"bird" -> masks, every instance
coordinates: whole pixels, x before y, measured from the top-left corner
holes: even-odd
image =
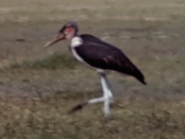
[[[79,34],[79,28],[77,22],[73,21],[72,21],[65,23],[59,31],[54,39],[46,43],[44,47],[47,48],[62,40],[68,40],[69,42],[69,48],[73,55],[76,60],[92,68],[100,75],[100,79],[103,93],[103,96],[98,98],[94,98],[82,103],[75,106],[71,111],[72,112],[76,112],[76,111],[81,109],[86,105],[98,103],[104,103],[103,112],[105,117],[108,117],[110,113],[110,102],[111,104],[113,98],[113,94],[111,90],[111,86],[107,78],[108,73],[110,73],[110,71],[115,71],[121,74],[131,76],[133,77],[143,84],[146,85],[145,78],[143,74],[135,64],[117,47],[100,39],[99,38],[89,34]]]

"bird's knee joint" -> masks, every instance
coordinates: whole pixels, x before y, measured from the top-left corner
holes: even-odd
[[[104,97],[105,100],[112,99],[114,97],[110,96],[108,96]]]

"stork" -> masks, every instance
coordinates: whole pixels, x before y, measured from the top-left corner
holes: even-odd
[[[77,23],[72,21],[65,24],[59,31],[56,37],[51,41],[47,43],[46,43],[45,47],[51,46],[52,45],[62,40],[67,39],[69,42],[69,47],[75,59],[84,64],[91,67],[96,70],[96,71],[100,76],[102,89],[103,91],[103,96],[99,98],[97,98],[91,99],[86,102],[80,104],[75,107],[70,111],[73,112],[83,108],[85,105],[98,103],[103,102],[104,104],[103,110],[106,118],[108,116],[110,112],[110,103],[113,97],[111,90],[110,84],[106,76],[109,71],[115,71],[119,73],[128,75],[134,77],[143,84],[147,85],[146,84],[144,77],[144,76],[140,70],[133,63],[120,49],[108,43],[107,43],[92,35],[86,34],[78,34],[79,29]]]

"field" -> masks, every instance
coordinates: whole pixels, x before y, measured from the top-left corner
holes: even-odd
[[[185,92],[185,81],[184,74],[185,62],[184,58],[185,50],[185,30],[185,0],[131,0],[95,0],[91,1],[77,0],[25,0],[1,1],[0,8],[0,98],[0,139],[96,139],[100,138],[113,139],[185,139]],[[72,20],[78,21],[80,29],[80,33],[88,33],[96,36],[120,48],[141,70],[144,74],[148,85],[144,86],[133,78],[121,76],[117,73],[113,73],[108,77],[113,86],[114,98],[114,102],[111,108],[110,120],[105,120],[102,110],[102,104],[87,106],[83,110],[73,114],[68,113],[72,107],[91,98],[97,97],[102,95],[102,91],[98,74],[91,69],[76,61],[68,49],[66,40],[44,50],[44,45],[54,37],[63,24]]]

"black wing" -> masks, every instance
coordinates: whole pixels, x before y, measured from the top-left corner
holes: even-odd
[[[78,47],[75,48],[77,52],[84,60],[85,61],[92,66],[103,69],[107,69],[116,71],[133,76],[137,79],[144,84],[146,84],[144,78],[144,77],[140,70],[123,54],[121,50],[107,43],[106,43],[95,37],[87,34],[86,34],[79,36],[83,39],[84,43]]]

